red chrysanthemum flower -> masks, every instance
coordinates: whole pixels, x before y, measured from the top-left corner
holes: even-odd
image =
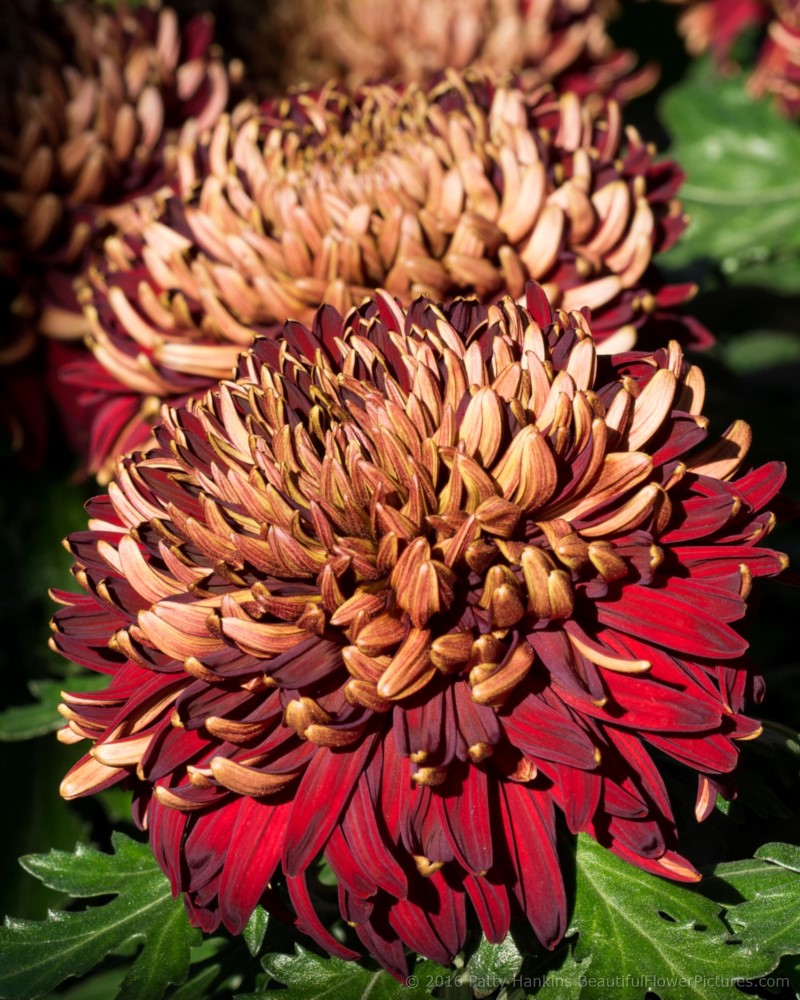
[[[633,129],[624,134],[618,107],[612,103],[601,113],[590,113],[573,94],[557,95],[545,87],[535,94],[454,73],[434,89],[369,87],[354,101],[334,89],[281,102],[257,115],[243,105],[203,142],[188,128],[179,153],[180,189],[154,218],[150,213],[109,240],[90,273],[86,314],[95,364],[81,365],[66,376],[91,395],[113,378],[118,388],[97,412],[90,467],[107,480],[115,455],[145,439],[161,400],[195,395],[229,374],[237,355],[261,333],[291,317],[308,323],[322,301],[344,310],[384,285],[407,306],[417,294],[430,294],[440,301],[471,292],[490,302],[505,292],[522,297],[527,279],[541,280],[554,303],[565,308],[592,307],[595,337],[608,351],[676,337],[700,347],[712,339],[700,324],[671,310],[694,294],[692,284],[666,285],[653,259],[677,239],[687,222],[675,196],[684,175],[672,161],[659,162]]]
[[[741,714],[746,697],[761,689],[732,623],[742,618],[753,577],[779,574],[786,557],[761,545],[775,518],[764,510],[784,480],[779,463],[742,473],[750,431],[737,421],[718,442],[707,443],[703,377],[673,342],[667,349],[598,359],[586,314],[552,315],[543,293],[531,285],[527,311],[509,299],[488,307],[471,298],[443,308],[421,298],[406,312],[384,291],[343,317],[332,307],[321,308],[310,330],[290,322],[279,340],[262,339],[240,360],[238,377],[182,409],[166,409],[154,451],[122,459],[108,494],[89,502],[90,528],[68,539],[82,595],[59,593],[53,645],[68,658],[112,677],[106,691],[65,695],[63,741],[94,744],[64,780],[61,793],[72,799],[126,780],[134,788],[134,814],[196,925],[240,932],[258,901],[286,916],[277,887],[284,881],[298,926],[337,956],[357,955],[330,934],[313,907],[305,878],[321,854],[338,877],[341,912],[368,951],[399,978],[405,974],[404,946],[447,964],[463,945],[471,908],[490,941],[502,940],[514,915],[524,916],[547,948],[565,933],[566,900],[555,838],[556,808],[572,831],[586,831],[623,858],[658,874],[689,881],[699,876],[678,853],[669,798],[650,751],[665,753],[699,772],[698,817],[706,816],[738,757],[736,741],[756,736],[760,726]]]
[[[650,89],[658,74],[653,66],[637,70],[635,53],[615,49],[605,25],[617,10],[614,0],[381,0],[276,0],[261,19],[260,32],[250,39],[250,65],[276,81],[279,92],[298,84],[314,86],[336,78],[355,90],[364,82],[396,78],[402,81],[427,81],[445,69],[473,69],[498,75],[517,71],[529,90],[549,82],[564,90],[572,90],[588,101],[598,101],[603,94],[624,102]],[[264,52],[270,53],[271,63],[264,65]],[[276,49],[284,54],[280,60],[273,59]]]

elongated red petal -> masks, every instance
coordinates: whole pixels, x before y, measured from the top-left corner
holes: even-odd
[[[493,862],[493,849],[486,773],[482,768],[475,766],[468,768],[461,787],[449,795],[437,796],[436,800],[442,825],[459,861],[467,870],[480,875],[489,871]]]
[[[529,695],[502,718],[502,724],[513,745],[536,760],[542,759],[566,764],[581,769],[592,769],[598,765],[596,746],[583,729],[561,712],[555,710],[534,695]]]
[[[491,943],[499,943],[504,940],[509,931],[511,919],[511,909],[506,888],[501,885],[496,885],[485,878],[469,875],[464,879],[464,885],[479,919],[484,934]]]
[[[733,659],[743,654],[748,644],[732,629],[703,612],[663,590],[656,592],[636,584],[630,584],[614,601],[597,601],[597,615],[599,623],[643,639],[665,648],[705,658]]]
[[[542,944],[551,949],[561,940],[566,928],[566,897],[556,849],[552,806],[542,808],[543,795],[514,781],[501,784],[501,816],[511,861],[516,878],[514,891],[521,906]],[[522,830],[526,831],[522,837],[517,832]]]
[[[323,747],[319,748],[306,769],[300,786],[295,794],[285,836],[282,859],[283,868],[287,875],[298,875],[304,871],[323,847],[353,791],[375,741],[375,734],[366,735],[357,748],[342,753]]]
[[[344,946],[331,935],[321,922],[312,902],[308,890],[305,873],[295,876],[289,876],[286,881],[287,887],[292,904],[296,912],[300,928],[329,953],[344,960],[354,960],[360,957],[358,953]]]
[[[226,853],[219,893],[220,906],[223,923],[234,934],[240,934],[277,868],[291,810],[291,801],[275,805],[248,798],[243,798]]]

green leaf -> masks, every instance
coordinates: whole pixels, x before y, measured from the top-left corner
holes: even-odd
[[[579,934],[574,953],[577,962],[588,960],[579,1000],[606,1000],[612,993],[616,1000],[638,1000],[650,992],[665,1000],[740,1000],[742,994],[735,988],[735,980],[758,977],[773,969],[777,961],[762,951],[758,932],[743,939],[731,935],[723,920],[720,905],[694,889],[649,874],[621,860],[583,834],[578,838],[577,861],[577,888],[572,930]]]
[[[760,847],[755,853],[755,857],[800,874],[800,849],[797,845],[778,843],[772,843]]]
[[[723,870],[722,877],[726,883],[743,895],[745,900],[727,909],[726,920],[739,937],[757,941],[760,954],[766,959],[771,959],[770,968],[774,968],[783,956],[800,954],[800,847],[787,844],[768,844],[758,849],[754,860],[741,868],[734,870]]]
[[[481,998],[487,996],[503,985],[514,980],[519,973],[523,962],[523,957],[520,953],[510,933],[500,944],[492,944],[484,936],[467,964],[464,976],[469,982],[476,998]]]
[[[59,851],[22,858],[23,867],[49,886],[78,898],[114,894],[114,900],[76,912],[51,912],[47,921],[37,922],[8,919],[0,932],[0,996],[14,1000],[24,1000],[44,995],[69,976],[82,976],[109,954],[134,939],[144,939],[144,946],[127,974],[118,993],[119,1000],[158,1000],[169,985],[182,982],[188,974],[191,947],[199,941],[200,933],[190,927],[181,900],[173,900],[169,883],[158,867],[148,847],[117,833],[112,838],[115,853],[111,856],[81,845],[71,854]]]
[[[296,944],[294,955],[268,954],[262,960],[263,966],[272,978],[288,987],[283,990],[270,990],[256,994],[240,995],[234,1000],[260,1000],[264,998],[283,998],[287,1000],[429,1000],[436,978],[428,965],[448,976],[448,972],[430,963],[421,963],[409,977],[407,985],[402,985],[384,970],[372,971],[357,963],[344,961],[335,957],[325,958],[317,955]]]
[[[65,773],[81,756],[83,747],[58,745],[51,735],[26,742],[2,744],[5,801],[14,803],[15,822],[6,823],[3,832],[3,848],[0,852],[0,914],[14,914],[21,918],[42,919],[50,907],[62,905],[62,899],[45,886],[32,881],[16,860],[19,855],[56,848],[71,848],[86,836],[86,824],[80,813],[59,795],[59,784]]]
[[[125,975],[126,969],[122,967],[99,971],[77,982],[70,988],[58,993],[59,1000],[108,1000],[110,996],[115,996]],[[197,1000],[196,996],[192,1000]]]
[[[208,989],[221,974],[222,968],[220,964],[213,964],[206,967],[196,975],[192,977],[170,994],[169,1000],[193,1000],[210,995]]]
[[[30,704],[13,706],[0,713],[0,741],[9,742],[28,740],[49,733],[64,726],[64,721],[57,711],[57,707],[61,700],[61,691],[68,685],[64,679],[37,679],[29,682],[28,689],[37,702]],[[81,675],[79,683],[81,690],[96,690],[108,684],[108,678],[104,676],[90,675]]]
[[[708,59],[697,61],[682,82],[667,93],[659,110],[673,141],[669,152],[686,171],[686,180],[679,195],[692,222],[677,246],[661,261],[680,267],[705,256],[721,263],[724,271],[730,275],[751,264],[760,264],[774,255],[800,250],[800,180],[791,166],[800,160],[800,130],[791,122],[780,116],[770,102],[753,100],[747,93],[740,77],[726,78],[716,73]]]
[[[796,365],[800,360],[800,338],[791,332],[760,330],[738,335],[720,346],[719,350],[727,366],[737,374],[746,375],[752,372],[785,365]]]
[[[737,285],[764,286],[779,294],[794,295],[797,291],[797,278],[800,265],[800,250],[795,247],[779,248],[775,250],[759,250],[736,257],[732,256],[722,259],[720,268],[728,283]]]
[[[252,956],[256,956],[262,947],[268,924],[268,915],[266,910],[258,905],[251,915],[243,931],[243,936],[249,951]]]

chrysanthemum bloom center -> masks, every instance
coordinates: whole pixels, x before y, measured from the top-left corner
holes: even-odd
[[[362,337],[352,338],[339,375],[320,353],[312,363],[284,356],[284,367],[298,365],[291,381],[309,384],[309,420],[291,429],[265,426],[259,437],[259,466],[276,491],[264,539],[245,539],[238,547],[244,559],[272,578],[316,577],[308,596],[255,585],[250,592],[260,611],[293,624],[270,625],[225,618],[220,630],[256,656],[271,656],[278,636],[301,643],[310,631],[339,643],[350,678],[342,689],[349,703],[381,712],[454,674],[466,675],[473,703],[499,708],[529,671],[535,658],[526,634],[573,615],[574,588],[596,578],[610,582],[627,574],[627,565],[608,542],[591,540],[607,531],[602,521],[581,538],[567,520],[581,513],[579,502],[555,498],[558,482],[556,459],[544,431],[563,453],[585,453],[583,467],[572,472],[593,482],[607,436],[602,403],[588,390],[594,378],[594,346],[590,339],[575,345],[563,376],[551,387],[541,332],[533,326],[522,334],[522,353],[498,335],[490,358],[483,358],[477,342],[467,349],[449,333],[443,316],[438,334],[407,338],[403,346],[407,376],[402,385],[383,352]],[[337,746],[358,737],[358,729],[331,729],[326,712],[306,696],[289,703],[284,720],[305,738]],[[411,746],[417,782],[440,784],[448,759]],[[608,490],[646,478],[651,466],[649,457],[635,453],[622,462]],[[260,414],[283,417],[282,383],[262,384]],[[617,519],[621,527],[647,515],[664,491],[650,487],[638,500],[636,514]],[[492,739],[477,739],[468,748],[473,760],[490,755]],[[232,405],[245,403],[245,389],[231,389]],[[588,332],[580,325],[571,334],[580,342]],[[588,505],[597,506],[602,499],[594,492]]]

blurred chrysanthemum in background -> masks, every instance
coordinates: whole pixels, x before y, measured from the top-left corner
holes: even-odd
[[[338,878],[341,913],[369,953],[400,979],[406,974],[405,946],[447,965],[463,945],[471,908],[490,941],[502,940],[514,915],[526,918],[544,946],[552,947],[566,930],[566,900],[555,835],[557,808],[571,831],[584,831],[632,863],[670,878],[693,880],[697,873],[678,853],[669,797],[651,752],[666,754],[700,773],[696,815],[705,818],[738,759],[737,741],[758,735],[759,725],[742,714],[747,697],[760,697],[761,683],[732,624],[743,617],[753,578],[780,573],[786,557],[762,545],[775,520],[767,508],[783,481],[783,466],[745,467],[750,429],[736,421],[719,440],[708,439],[703,377],[676,345],[598,359],[586,312],[552,314],[543,292],[531,284],[524,309],[509,298],[488,307],[472,297],[441,307],[420,298],[405,311],[383,291],[346,315],[323,306],[308,329],[294,321],[241,357],[237,377],[183,408],[166,410],[155,450],[122,459],[108,493],[89,503],[90,526],[68,540],[82,594],[60,593],[52,643],[64,656],[112,678],[104,691],[65,695],[63,741],[93,744],[61,786],[69,799],[125,781],[133,788],[135,819],[148,829],[153,851],[198,925],[240,932],[258,901],[284,915],[283,879],[300,928],[335,955],[354,957],[315,913],[305,876],[322,853]]]
[[[26,439],[28,457],[42,448],[46,402],[42,376],[47,366],[41,358],[21,363],[37,346],[37,328],[54,337],[78,337],[84,329],[72,286],[93,235],[113,221],[125,225],[126,203],[168,181],[174,166],[173,140],[188,117],[200,128],[212,127],[229,102],[231,89],[242,73],[237,62],[226,68],[212,40],[213,22],[209,16],[197,16],[182,28],[173,9],[152,5],[108,7],[80,0],[59,3],[10,1],[0,10],[0,31],[5,42],[0,65],[0,273],[7,279],[8,293],[3,296],[10,317],[0,336],[0,367],[8,390],[2,404],[16,447]]]
[[[22,252],[47,263],[75,262],[98,220],[98,208],[115,205],[164,181],[169,173],[165,143],[190,115],[196,119],[199,128],[212,126],[229,102],[229,75],[212,43],[213,23],[209,17],[198,16],[182,30],[173,9],[148,6],[108,8],[81,0],[68,0],[64,3],[42,4],[34,11],[18,1],[4,6],[4,29],[17,37],[17,48],[8,52],[0,117],[2,205],[18,217]]]
[[[694,56],[710,49],[720,67],[729,70],[734,67],[733,50],[740,38],[749,31],[761,30],[764,36],[759,48],[755,65],[748,82],[748,88],[754,96],[773,96],[783,112],[795,118],[800,112],[800,3],[796,0],[669,0],[688,5],[679,20],[679,27],[685,38],[688,49]]]
[[[667,285],[653,261],[685,228],[686,220],[676,195],[684,175],[672,161],[658,161],[633,128],[624,129],[616,103],[592,113],[575,95],[542,88],[534,92],[452,72],[434,88],[366,86],[352,99],[335,88],[303,93],[259,109],[243,104],[203,137],[191,123],[179,142],[177,190],[156,208],[150,204],[107,242],[90,269],[82,299],[93,358],[74,366],[65,376],[86,394],[109,393],[96,415],[89,468],[107,478],[115,455],[145,439],[162,400],[196,395],[230,373],[238,354],[259,334],[290,318],[308,322],[323,301],[344,311],[381,285],[406,304],[421,293],[443,301],[470,292],[489,302],[506,293],[520,297],[529,278],[540,281],[557,307],[593,309],[595,337],[607,352],[676,338],[698,347],[712,340],[701,324],[672,310],[694,294],[692,284]]]
[[[258,52],[252,40],[249,62],[257,74],[265,51],[273,61],[264,66],[264,74],[280,92],[296,84],[315,86],[336,78],[353,90],[365,82],[380,80],[427,81],[447,67],[462,70],[470,68],[500,76],[518,71],[525,86],[533,88],[547,82],[577,93],[586,101],[597,102],[607,95],[623,102],[651,88],[657,75],[654,67],[637,68],[634,53],[615,49],[605,26],[617,9],[613,0],[404,0],[378,3],[363,0],[279,0],[263,7],[260,32],[254,38],[270,40]],[[283,55],[275,59],[275,48]]]

